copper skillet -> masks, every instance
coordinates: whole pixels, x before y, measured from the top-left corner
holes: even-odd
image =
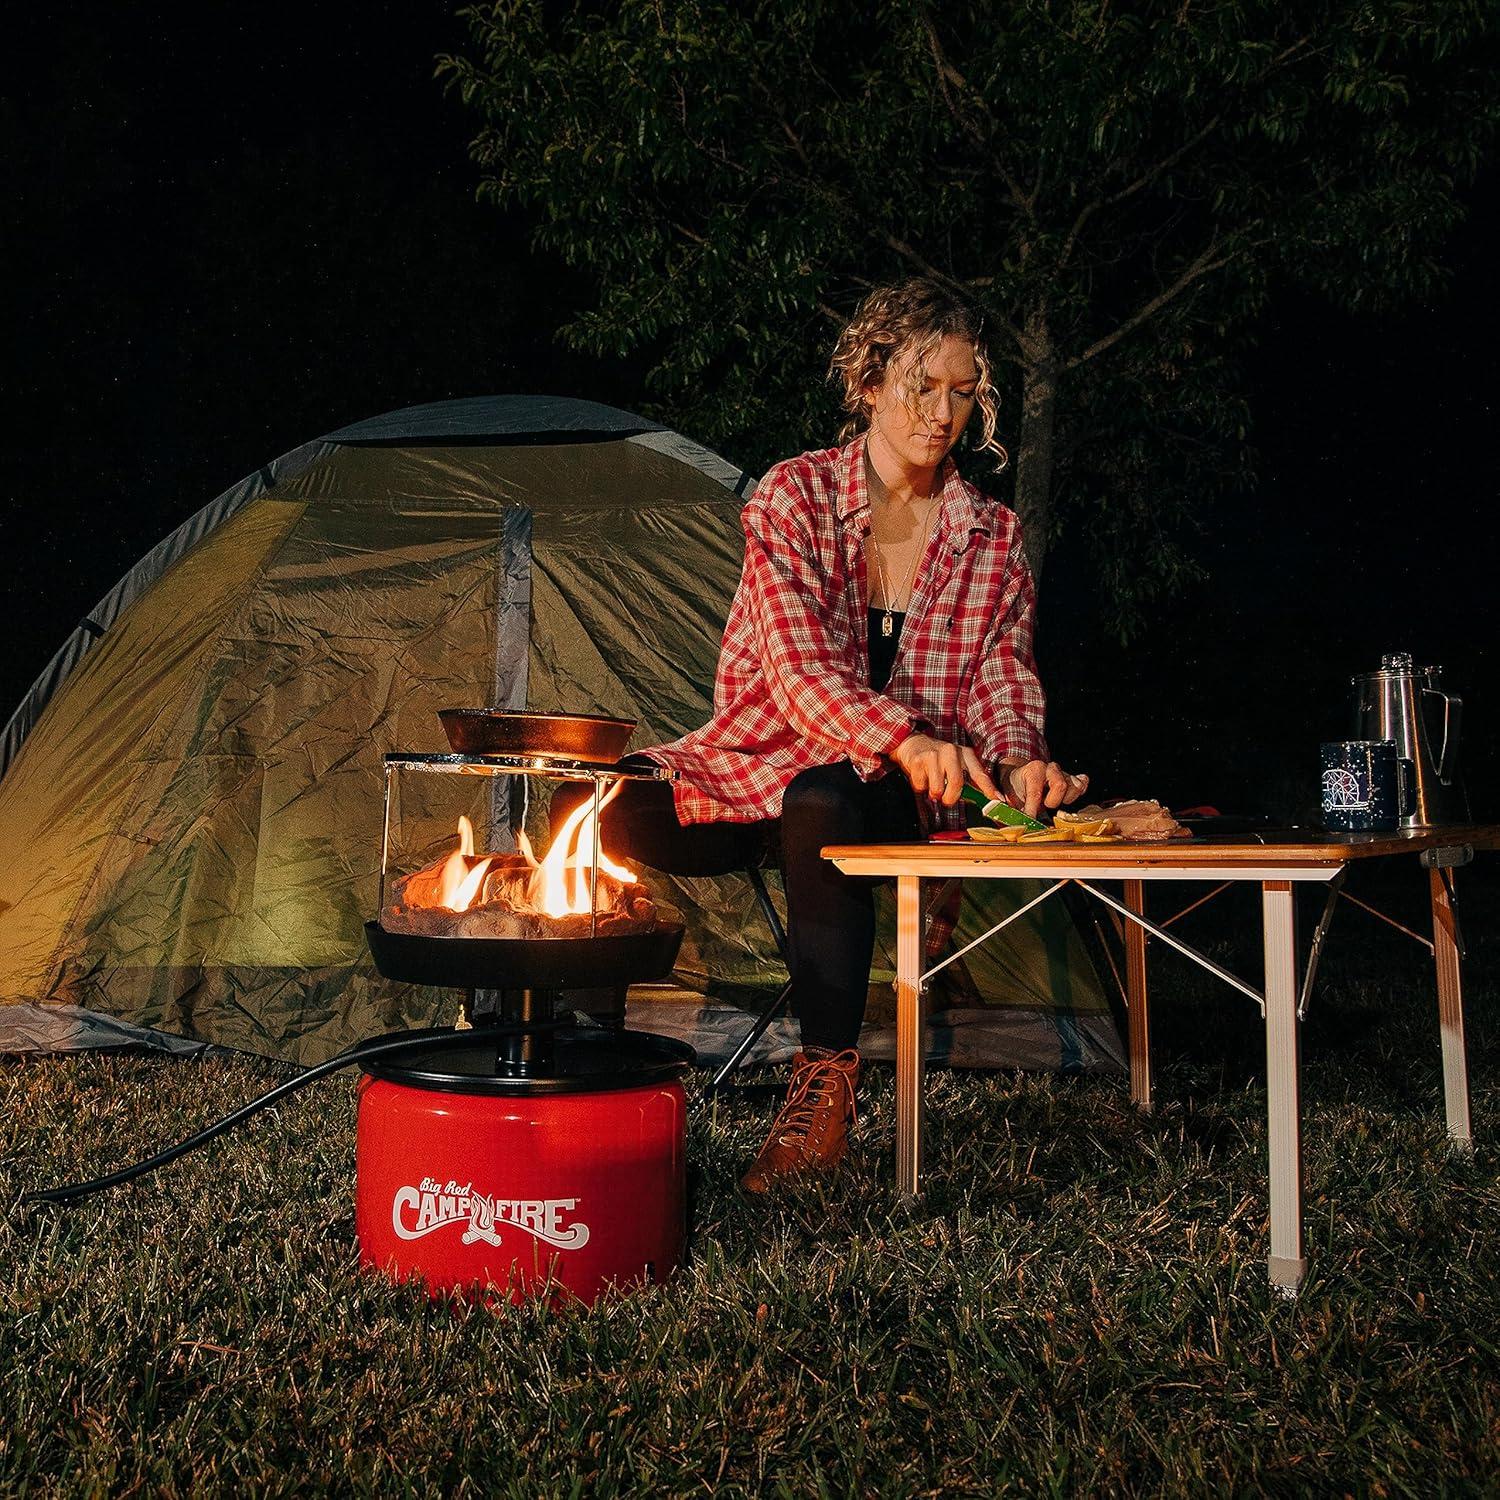
[[[622,756],[637,722],[609,717],[476,708],[448,708],[438,713],[453,752],[469,755],[501,754],[614,765]]]

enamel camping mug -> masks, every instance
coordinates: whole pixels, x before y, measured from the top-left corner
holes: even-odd
[[[1320,747],[1322,821],[1328,831],[1353,832],[1394,832],[1401,818],[1409,814],[1415,804],[1416,776],[1411,760],[1397,755],[1397,747],[1392,740],[1355,740],[1324,743]]]

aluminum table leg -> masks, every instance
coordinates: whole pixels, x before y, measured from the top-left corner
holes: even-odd
[[[1291,883],[1286,881],[1264,881],[1262,899],[1263,935],[1265,962],[1265,1012],[1267,1057],[1270,1227],[1269,1275],[1272,1284],[1289,1296],[1294,1295],[1306,1271],[1302,1217],[1300,1084],[1300,1031],[1297,1016],[1298,989],[1296,967],[1295,910]]]
[[[899,875],[897,882],[897,939],[896,1154],[897,1191],[904,1196],[917,1196],[922,1152],[922,1101],[924,1061],[922,1002],[922,968],[923,948],[921,882],[916,875]]]
[[[1132,1103],[1144,1111],[1152,1107],[1152,1084],[1150,1051],[1149,1008],[1145,958],[1146,932],[1138,923],[1126,921],[1124,936],[1126,967],[1127,1033],[1130,1075],[1130,1095]],[[1128,879],[1124,884],[1124,903],[1129,910],[1144,916],[1144,882]]]
[[[1447,1128],[1450,1139],[1458,1150],[1473,1150],[1460,965],[1453,908],[1444,876],[1450,872],[1431,867],[1429,874]]]

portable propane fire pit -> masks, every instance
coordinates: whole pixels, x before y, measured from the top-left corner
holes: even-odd
[[[671,772],[647,763],[591,763],[531,750],[521,754],[387,754],[380,915],[365,926],[376,969],[394,981],[459,989],[470,1030],[466,1043],[447,1030],[411,1034],[412,1050],[364,1063],[358,1110],[356,1224],[363,1262],[399,1279],[422,1278],[432,1290],[495,1284],[517,1297],[545,1286],[589,1302],[610,1283],[663,1279],[681,1260],[685,1237],[684,1074],[695,1054],[680,1042],[624,1029],[559,1021],[559,993],[664,980],[675,962],[684,927],[662,916],[628,869],[611,861],[598,839],[599,814],[627,779],[670,779]],[[456,847],[403,872],[399,833],[404,777],[421,778],[418,821],[429,825],[430,777],[483,778],[490,795],[483,820],[511,850],[477,853],[473,819],[459,817]],[[537,778],[591,783],[593,791],[556,829],[546,856],[538,860],[525,829],[531,781]]]
[[[105,1175],[26,1194],[25,1201],[66,1206],[164,1167],[327,1075],[357,1064],[362,1069],[357,1126],[356,1230],[364,1263],[398,1280],[419,1279],[434,1293],[455,1289],[592,1301],[610,1285],[660,1281],[680,1263],[686,1238],[685,1097],[680,1080],[696,1056],[686,1044],[618,1027],[572,1024],[559,1018],[559,993],[666,979],[682,942],[683,926],[662,916],[629,869],[615,863],[599,848],[599,814],[627,779],[671,780],[671,773],[646,761],[618,761],[633,725],[625,721],[454,709],[442,717],[455,753],[386,755],[379,917],[365,924],[369,946],[379,972],[394,980],[463,991],[463,1026],[373,1037],[278,1084],[247,1104],[152,1156]],[[560,823],[539,860],[526,833],[530,782],[535,778],[590,783],[593,792]],[[430,803],[442,786],[485,795],[469,809],[501,850],[477,854],[474,818],[459,815],[456,847],[442,849]],[[400,790],[405,772],[419,789],[403,801]]]

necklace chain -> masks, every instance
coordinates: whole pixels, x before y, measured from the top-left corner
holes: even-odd
[[[875,539],[872,527],[870,539],[875,556],[876,568],[884,602],[880,629],[882,637],[890,637],[894,631],[893,597],[879,542]],[[931,497],[919,531],[919,535],[905,589],[908,608],[917,572],[931,537],[930,528],[931,517],[941,495]],[[866,487],[877,488],[884,494],[884,486],[867,458],[867,481],[873,477],[875,483]]]

